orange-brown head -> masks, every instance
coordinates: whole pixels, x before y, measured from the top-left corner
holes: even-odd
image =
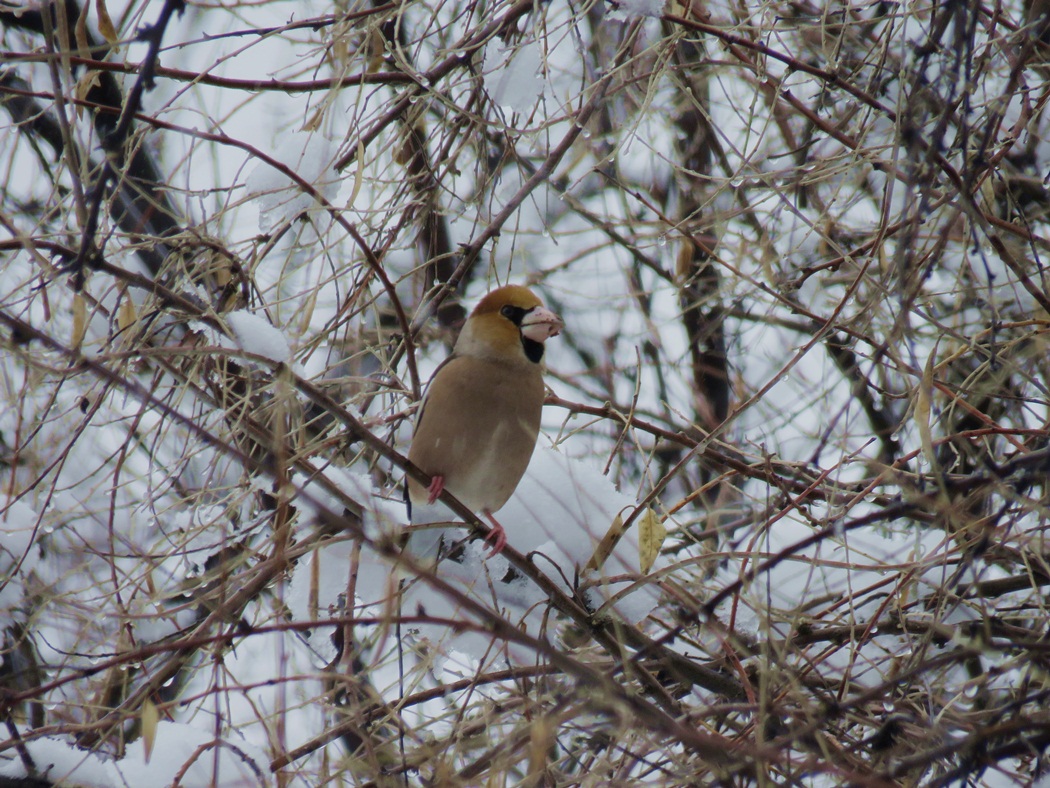
[[[517,285],[508,285],[493,290],[481,300],[468,319],[455,347],[455,355],[484,358],[523,359],[536,363],[542,359],[545,340],[560,333],[563,323],[559,317],[543,306],[542,301],[528,289]]]

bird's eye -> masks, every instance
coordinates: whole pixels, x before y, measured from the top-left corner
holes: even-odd
[[[502,315],[517,325],[521,321],[527,310],[511,305],[505,305],[500,310],[501,315]]]

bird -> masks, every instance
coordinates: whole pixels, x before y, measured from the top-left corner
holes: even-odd
[[[427,487],[409,476],[406,489],[411,522],[433,522],[419,517],[446,490],[471,510],[482,515],[492,527],[484,542],[491,546],[491,556],[500,553],[507,544],[506,531],[494,515],[510,498],[526,470],[538,438],[542,407],[546,394],[542,365],[546,340],[560,333],[565,324],[531,290],[518,284],[499,287],[483,297],[467,319],[449,357],[439,365],[426,388],[417,418],[407,459],[432,480]],[[407,546],[418,557],[439,558],[442,536],[433,530],[413,535]]]

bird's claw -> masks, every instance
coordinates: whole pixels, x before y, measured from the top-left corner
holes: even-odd
[[[441,475],[433,475],[431,479],[430,483],[427,489],[428,495],[428,505],[434,504],[441,494],[444,488],[444,477]]]
[[[491,524],[491,529],[484,539],[484,544],[491,544],[490,557],[500,554],[507,544],[506,532],[502,525],[490,515],[487,516]]]

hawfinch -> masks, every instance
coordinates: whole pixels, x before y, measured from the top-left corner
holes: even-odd
[[[545,340],[559,333],[564,323],[526,287],[509,285],[493,290],[482,299],[466,322],[450,356],[438,367],[428,386],[420,408],[408,459],[432,479],[428,488],[409,478],[407,486],[410,518],[416,523],[448,520],[447,509],[443,517],[425,511],[446,489],[468,508],[483,515],[493,527],[486,539],[495,555],[507,545],[504,528],[493,516],[509,499],[527,468],[537,439],[545,393],[541,367]],[[410,547],[417,556],[436,556],[441,534],[432,530],[412,537]]]

